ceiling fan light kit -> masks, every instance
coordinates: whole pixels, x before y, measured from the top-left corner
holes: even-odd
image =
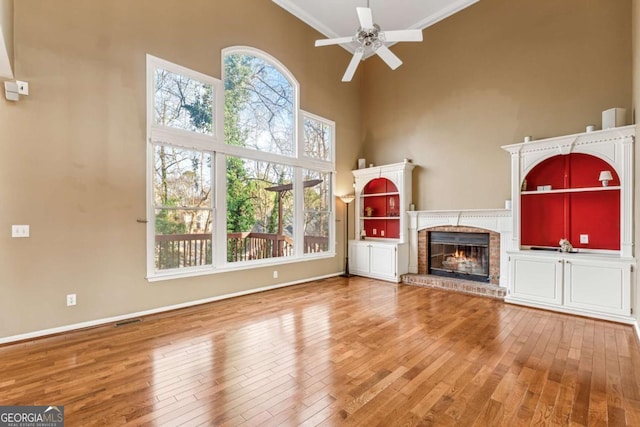
[[[384,43],[389,42],[418,42],[423,40],[422,31],[417,29],[400,30],[392,31],[381,31],[381,28],[373,22],[371,7],[357,7],[356,10],[360,26],[353,37],[344,37],[316,40],[315,47],[357,42],[360,46],[355,51],[342,79],[343,82],[351,81],[355,73],[360,62],[368,51],[377,54],[393,71],[403,63]]]

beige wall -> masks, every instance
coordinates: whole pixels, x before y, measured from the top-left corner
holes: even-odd
[[[98,1],[72,0],[21,0],[15,3],[15,77],[29,82],[31,94],[15,104],[0,98],[0,192],[4,206],[0,210],[0,273],[0,338],[141,311],[245,290],[341,272],[343,265],[342,243],[338,244],[339,255],[332,259],[278,266],[279,279],[272,279],[271,268],[152,283],[145,281],[145,226],[135,221],[145,217],[145,138],[146,132],[145,57],[147,53],[220,78],[220,50],[230,45],[248,45],[265,50],[285,64],[301,83],[301,108],[337,121],[337,193],[352,191],[350,170],[361,143],[358,80],[348,86],[339,81],[350,54],[339,48],[314,49],[313,42],[320,35],[270,1],[242,0],[120,0]],[[31,238],[11,239],[9,230],[12,224],[30,224]],[[77,292],[78,305],[67,309],[64,295]],[[344,223],[339,220],[337,226],[341,243]],[[342,207],[338,204],[338,219],[342,218]]]
[[[425,30],[423,43],[401,43],[392,49],[406,63],[393,72],[377,58],[368,59],[365,64],[363,99],[363,128],[366,160],[379,164],[411,158],[418,167],[414,173],[414,200],[418,209],[501,208],[510,194],[510,159],[500,146],[521,141],[526,134],[539,138],[581,132],[590,124],[601,125],[601,111],[613,107],[631,108],[631,39],[630,0],[518,0],[482,0],[469,8]]]

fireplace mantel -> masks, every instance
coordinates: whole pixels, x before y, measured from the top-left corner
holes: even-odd
[[[500,233],[500,286],[507,287],[509,282],[508,261],[507,251],[511,249],[513,224],[511,209],[473,209],[471,210],[448,210],[408,211],[409,221],[409,273],[418,273],[418,231],[428,228],[442,226],[476,227]]]

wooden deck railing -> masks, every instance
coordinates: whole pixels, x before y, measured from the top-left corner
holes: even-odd
[[[289,256],[293,254],[293,242],[289,237],[273,234],[247,232],[243,233],[227,233],[227,261],[233,262],[262,259],[274,257]]]
[[[177,235],[155,235],[156,269],[166,269],[211,264],[212,258],[212,245],[211,234],[181,234]]]
[[[212,260],[212,243],[210,234],[181,234],[177,235],[156,235],[156,268],[161,270],[175,268],[187,267],[211,264]],[[286,236],[264,233],[242,232],[242,233],[227,233],[227,262],[234,262],[264,259],[276,257],[289,256],[293,254],[293,240]],[[319,236],[304,236],[304,253],[324,252],[328,250],[328,238]]]

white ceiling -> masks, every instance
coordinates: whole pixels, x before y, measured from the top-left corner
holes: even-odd
[[[481,0],[369,0],[369,6],[372,10],[374,21],[384,30],[423,29]],[[329,38],[341,37],[354,35],[359,25],[355,7],[367,7],[367,0],[271,0]],[[358,44],[353,43],[341,46],[353,53]]]

